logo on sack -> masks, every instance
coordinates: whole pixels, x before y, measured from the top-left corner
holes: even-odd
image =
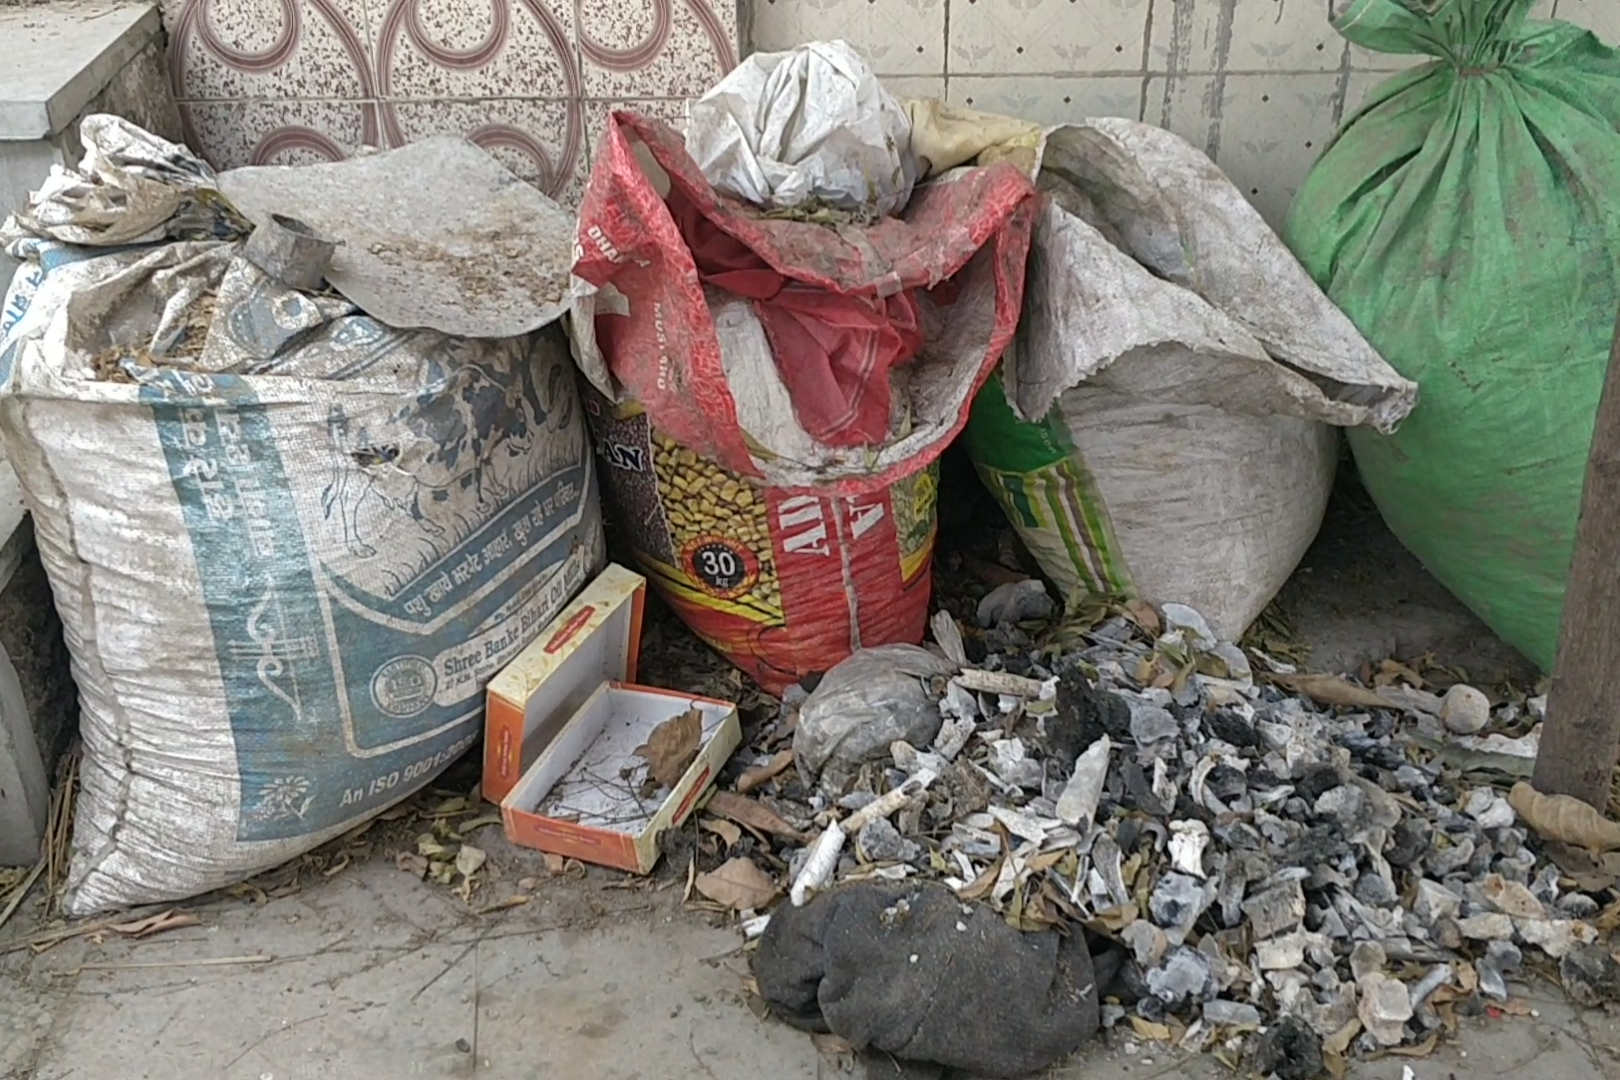
[[[704,592],[719,599],[734,599],[749,592],[758,581],[760,566],[756,556],[740,544],[723,537],[708,535],[695,538],[682,549],[681,558],[688,577],[697,582]]]
[[[376,706],[387,715],[398,718],[407,718],[422,712],[432,705],[438,682],[433,664],[427,659],[417,656],[401,656],[388,661],[378,668],[371,681],[371,696]]]

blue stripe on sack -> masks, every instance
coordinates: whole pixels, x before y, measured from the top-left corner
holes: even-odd
[[[254,393],[252,380],[165,370],[139,390],[153,414],[202,584],[236,751],[241,808],[237,823],[238,841],[266,841],[302,836],[341,824],[419,787],[472,744],[483,714],[482,683],[468,674],[523,644],[583,580],[584,567],[575,527],[591,484],[585,452],[522,492],[440,559],[384,597],[362,590],[322,563],[304,529],[267,407]],[[545,577],[535,567],[557,570]]]

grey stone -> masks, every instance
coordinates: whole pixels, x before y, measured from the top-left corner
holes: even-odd
[[[1415,914],[1425,923],[1432,924],[1441,919],[1454,919],[1460,914],[1461,896],[1440,883],[1427,879],[1421,879],[1418,883],[1412,907]]]
[[[1371,973],[1357,983],[1360,991],[1358,1014],[1365,1029],[1381,1047],[1394,1047],[1404,1041],[1406,1023],[1412,1018],[1413,1008],[1408,989],[1405,984],[1379,973]]]
[[[1262,1023],[1262,1017],[1258,1009],[1250,1004],[1221,999],[1215,999],[1204,1003],[1202,1014],[1203,1021],[1212,1025],[1230,1027],[1259,1027]]]
[[[1137,705],[1133,703],[1130,725],[1131,734],[1139,746],[1148,746],[1177,736],[1180,732],[1180,727],[1172,714],[1167,710],[1156,706],[1146,705]]]
[[[1181,945],[1170,952],[1160,966],[1146,972],[1146,981],[1150,992],[1168,1005],[1176,1005],[1187,1001],[1202,1002],[1212,999],[1217,992],[1212,966],[1208,958],[1195,949]]]
[[[1369,975],[1382,972],[1387,962],[1387,955],[1382,945],[1373,941],[1364,941],[1356,944],[1350,953],[1350,965],[1352,977],[1359,982]]]
[[[1476,734],[1490,722],[1490,707],[1488,698],[1479,690],[1465,684],[1456,684],[1449,689],[1442,699],[1440,718],[1447,728],[1455,734],[1466,735]]]
[[[1254,938],[1261,941],[1298,928],[1305,916],[1305,899],[1300,883],[1296,880],[1271,887],[1253,895],[1243,903],[1242,910],[1249,919]]]
[[[1425,859],[1425,866],[1433,877],[1443,879],[1469,864],[1475,853],[1474,840],[1464,837],[1447,846],[1434,846]]]
[[[1212,900],[1213,889],[1208,889],[1196,879],[1184,874],[1172,872],[1163,876],[1155,886],[1149,898],[1149,910],[1153,921],[1166,932],[1173,944],[1180,944],[1186,937],[1195,922]]]
[[[1562,984],[1573,1001],[1584,1007],[1594,1007],[1611,1003],[1620,1003],[1620,965],[1607,950],[1597,945],[1589,944],[1575,946],[1560,959],[1559,970]],[[1207,1019],[1209,1006],[1205,1006],[1205,1015]]]
[[[1323,793],[1315,802],[1314,811],[1317,816],[1346,824],[1351,824],[1358,820],[1366,808],[1366,795],[1359,787],[1348,785],[1340,785]]]

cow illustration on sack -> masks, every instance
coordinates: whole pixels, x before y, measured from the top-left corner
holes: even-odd
[[[327,520],[338,519],[345,548],[355,559],[370,560],[379,554],[373,540],[384,534],[396,536],[400,516],[414,524],[421,551],[414,572],[388,574],[400,584],[448,553],[490,519],[491,512],[573,460],[555,461],[545,436],[573,421],[566,373],[558,364],[537,372],[534,354],[519,341],[495,362],[447,364],[440,379],[387,412],[351,413],[340,398],[329,405],[327,435],[341,452],[333,457],[332,476],[321,497],[322,512]]]

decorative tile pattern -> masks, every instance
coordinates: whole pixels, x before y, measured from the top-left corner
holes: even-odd
[[[1426,61],[1426,57],[1376,53],[1346,44],[1332,29],[1322,0],[160,0],[171,37],[169,66],[191,141],[218,165],[339,158],[361,145],[396,146],[431,133],[457,132],[485,145],[518,173],[559,198],[576,201],[610,111],[621,106],[684,122],[686,100],[710,87],[748,47],[777,51],[807,40],[841,38],[860,50],[893,92],[1058,123],[1089,115],[1126,115],[1169,126],[1211,153],[1272,221],[1279,221],[1302,177],[1336,127],[1387,74]],[[1570,19],[1620,44],[1620,0],[1535,0],[1534,16]]]
[[[1001,74],[1124,72],[1140,70],[1150,0],[953,0],[950,9],[950,69],[953,74]]]
[[[1331,71],[1341,67],[1345,44],[1329,23],[1324,3],[1302,3],[1291,0],[1156,0],[1149,53],[1151,69],[1197,73],[1228,71]]]
[[[170,71],[189,139],[217,166],[340,159],[363,145],[396,147],[431,134],[453,133],[467,136],[554,197],[577,202],[588,172],[591,125],[599,131],[611,101],[643,103],[653,115],[684,114],[684,98],[703,92],[735,64],[739,53],[737,0],[162,0],[170,39]]]
[[[949,79],[948,100],[981,111],[1018,116],[1046,125],[1074,122],[1089,116],[1119,116],[1140,120],[1144,79],[1138,75],[1120,76],[1049,77],[1043,76],[954,76]]]
[[[1284,79],[1263,75],[1152,77],[1148,87],[1148,119],[1162,124],[1207,152],[1275,228],[1280,226],[1304,176],[1336,130],[1341,91],[1337,74],[1295,75]]]
[[[367,98],[373,96],[371,42],[366,32],[365,0],[165,0],[161,8],[170,37],[169,62],[171,77],[179,97],[210,100],[308,98]]]
[[[1593,31],[1608,44],[1620,46],[1620,3],[1615,0],[1557,0],[1556,17],[1575,23]]]
[[[945,56],[947,0],[749,0],[753,8],[753,46],[760,51],[783,50],[808,40],[842,39],[861,52],[879,75],[914,75],[943,74],[946,69]],[[1029,0],[992,0],[997,3],[1025,3]],[[964,0],[950,0],[954,10],[959,9]]]

